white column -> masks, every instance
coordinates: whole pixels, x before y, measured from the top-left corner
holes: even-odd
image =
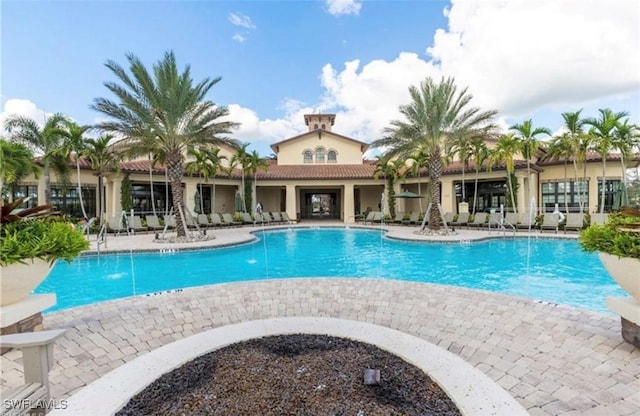
[[[290,219],[299,219],[297,215],[297,202],[296,185],[286,185],[286,211]]]
[[[107,209],[107,218],[108,218],[120,215],[122,210],[121,201],[121,189],[122,179],[118,178],[119,179],[114,179],[107,184],[107,191],[106,193],[107,201],[105,201],[105,205]]]
[[[343,198],[344,210],[343,214],[344,216],[343,221],[346,223],[355,223],[355,215],[354,192],[354,188],[353,184],[344,184]]]

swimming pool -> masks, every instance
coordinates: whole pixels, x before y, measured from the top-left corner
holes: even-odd
[[[464,244],[411,242],[388,239],[378,230],[334,228],[302,228],[257,232],[258,242],[240,246],[173,253],[138,253],[79,258],[72,263],[58,262],[49,276],[37,289],[37,293],[57,293],[58,303],[47,312],[123,297],[216,283],[264,279],[295,277],[348,277],[397,279],[459,286],[505,293],[556,303],[581,307],[596,311],[607,312],[604,305],[606,296],[623,296],[624,292],[607,274],[596,255],[583,252],[575,240],[560,240],[527,238],[499,239]]]

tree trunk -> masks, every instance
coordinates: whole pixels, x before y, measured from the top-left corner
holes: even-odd
[[[157,216],[155,205],[155,197],[153,179],[152,162],[152,158],[150,154],[149,156],[149,160],[150,164],[149,167],[150,189],[150,200],[152,208],[153,216]]]
[[[564,191],[565,209],[565,213],[569,213],[568,201],[568,197],[567,199],[568,193],[568,188],[567,190],[568,180],[567,165],[567,161],[565,158],[564,167]]]
[[[80,168],[79,163],[78,156],[76,153],[76,163],[77,173],[78,195],[83,218],[88,218],[84,205],[82,195],[81,183],[80,172]]]
[[[604,212],[605,197],[606,183],[606,156],[604,156],[603,159],[603,168],[602,183],[601,200],[600,209],[600,213]]]
[[[45,161],[43,170],[44,188],[44,197],[45,199],[44,204],[50,204],[51,202],[51,187],[50,170],[48,161]],[[38,200],[38,204],[41,205],[41,204]]]
[[[200,176],[200,212],[201,214],[205,214],[203,204],[204,197],[203,193],[202,182],[202,176]]]
[[[101,173],[99,171],[98,176],[98,201],[97,212],[98,222],[101,226],[103,223],[103,219],[102,215],[103,211],[103,178]]]
[[[185,229],[184,225],[185,221],[182,216],[180,206],[184,211],[184,204],[182,183],[183,175],[183,166],[179,156],[170,155],[170,156],[167,160],[167,167],[168,175],[172,188],[171,190],[175,216],[176,220],[176,229],[178,237],[186,237]]]
[[[579,190],[577,193],[580,211],[581,214],[584,213],[584,204],[582,196],[582,191]],[[577,162],[574,157],[573,163],[575,178],[574,187],[578,187],[578,169]]]
[[[436,231],[440,230],[441,224],[439,208],[440,198],[440,180],[442,169],[442,162],[439,148],[437,148],[435,152],[431,155],[429,163],[429,174],[431,185],[431,209],[429,213],[429,224],[428,228],[431,230]]]
[[[510,195],[512,206],[515,212],[517,213],[516,205],[515,201],[514,194],[513,184],[511,179],[512,173],[507,171],[507,179]]]
[[[472,215],[475,215],[476,212],[477,196],[478,183],[479,169],[476,163],[476,172],[474,188],[474,197],[472,211]]]

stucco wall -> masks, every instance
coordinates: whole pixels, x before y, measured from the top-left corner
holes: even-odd
[[[327,164],[326,159],[326,155],[330,149],[337,152],[337,161],[330,164],[361,164],[363,154],[359,143],[341,138],[327,131],[315,131],[306,134],[297,139],[285,142],[278,145],[278,165],[298,165],[303,164],[303,152],[310,149],[314,157],[313,163],[315,163],[315,150],[319,147],[324,147],[325,151],[325,164]]]

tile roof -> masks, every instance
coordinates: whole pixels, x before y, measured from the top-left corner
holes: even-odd
[[[555,165],[564,164],[565,160],[556,158],[544,158],[538,161],[538,165],[542,166],[549,165]],[[598,153],[594,151],[589,151],[591,152],[587,152],[586,159],[587,162],[601,162],[602,156]],[[607,161],[621,161],[621,153],[610,153],[607,157]],[[632,156],[628,161],[635,161],[640,163],[640,153],[639,153]],[[573,157],[568,158],[568,162],[573,162]]]
[[[256,177],[260,180],[305,179],[372,179],[375,171],[375,165],[369,164],[348,165],[336,164],[314,165],[311,164],[307,165],[287,165],[281,166],[277,165],[273,165],[269,167],[268,171],[259,171]]]

